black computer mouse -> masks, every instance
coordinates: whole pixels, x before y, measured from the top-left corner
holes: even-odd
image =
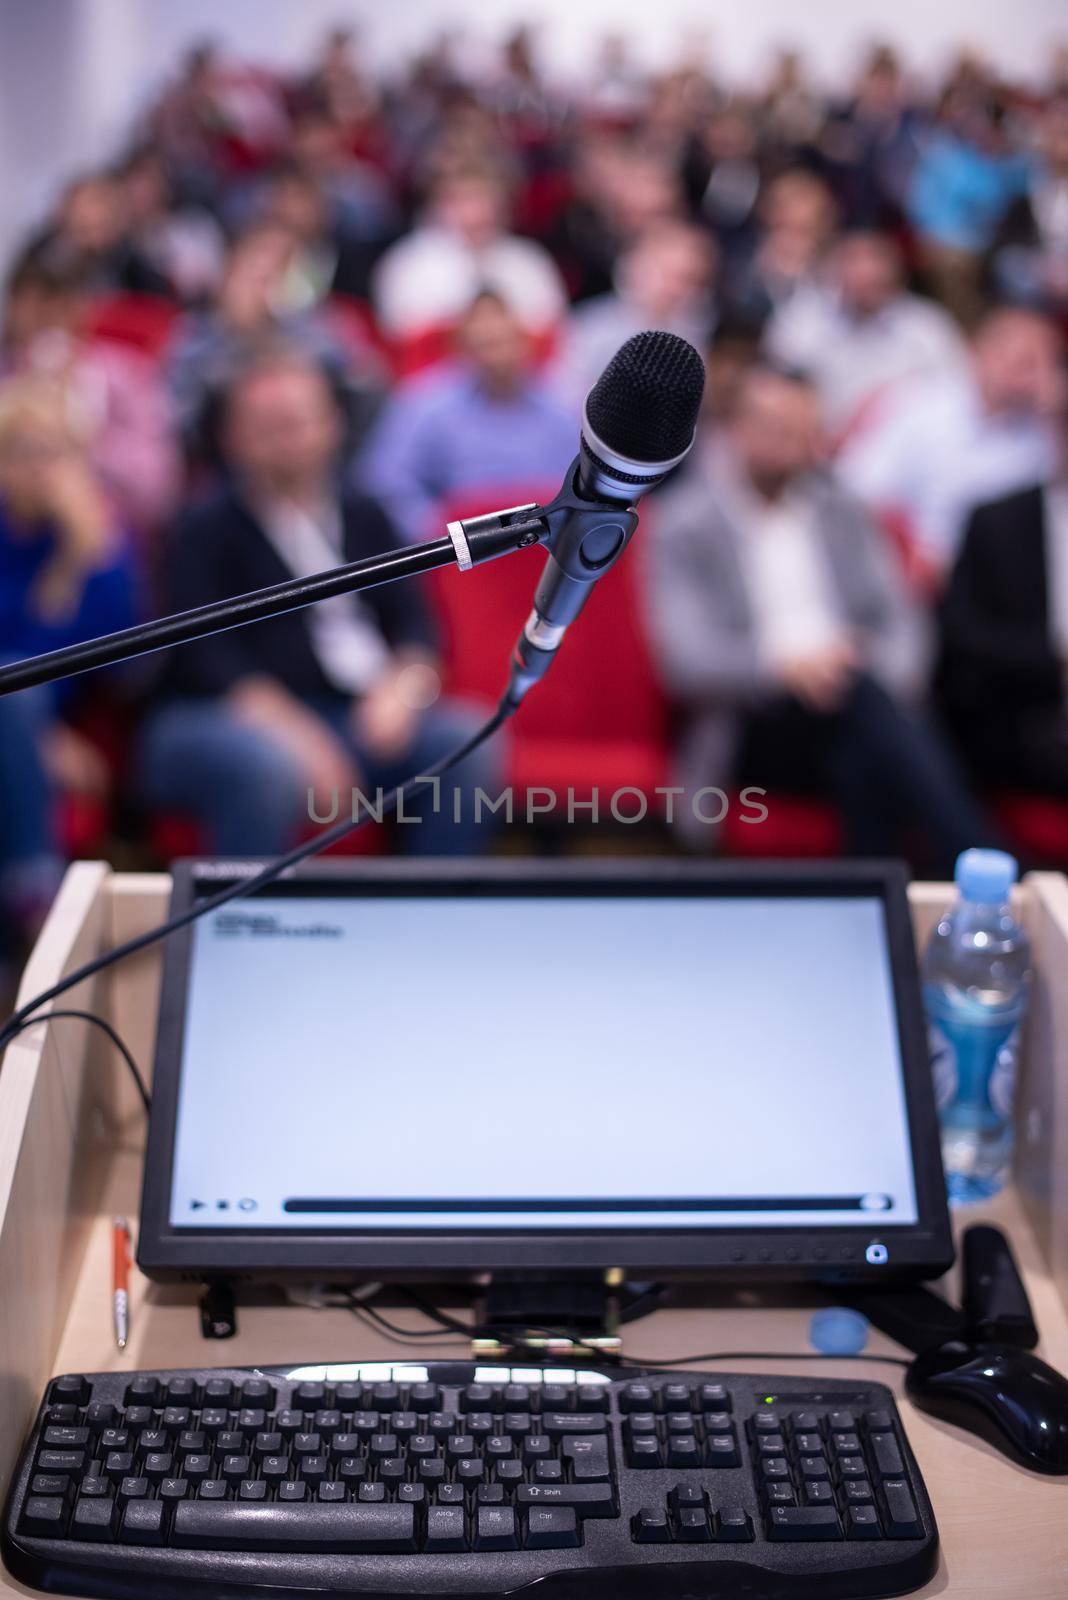
[[[920,1408],[984,1437],[1009,1456],[1033,1470],[1051,1474],[1068,1474],[1068,1380],[1039,1358],[1027,1352],[1000,1345],[974,1345],[953,1341],[920,1353],[911,1364],[906,1375],[906,1392]]]

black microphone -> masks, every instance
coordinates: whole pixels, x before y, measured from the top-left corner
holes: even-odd
[[[517,643],[506,697],[514,707],[548,670],[571,622],[576,619],[597,581],[623,553],[638,524],[634,503],[678,466],[692,447],[704,386],[704,364],[694,346],[667,331],[646,331],[633,336],[620,348],[589,393],[584,407],[579,454],[569,469],[561,494],[542,512],[549,524],[548,556],[535,593],[533,608]]]

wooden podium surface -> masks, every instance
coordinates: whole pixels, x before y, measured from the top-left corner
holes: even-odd
[[[285,1364],[465,1356],[466,1346],[443,1339],[403,1345],[371,1329],[347,1310],[294,1307],[267,1300],[240,1308],[238,1337],[215,1345],[201,1340],[193,1287],[153,1285],[133,1274],[130,1343],[121,1356],[114,1346],[110,1316],[110,1218],[117,1213],[137,1219],[145,1119],[121,1067],[81,1023],[58,1021],[32,1030],[9,1049],[0,1080],[0,1493],[5,1495],[24,1432],[49,1375],[61,1372],[225,1364]],[[749,1289],[709,1296],[699,1304],[657,1313],[626,1330],[624,1353],[656,1359],[748,1350],[769,1353],[757,1359],[700,1360],[697,1366],[883,1380],[899,1397],[904,1421],[929,1489],[943,1542],[940,1569],[923,1595],[947,1593],[960,1600],[1064,1600],[1068,1593],[1068,1478],[1044,1478],[1017,1467],[983,1441],[920,1414],[902,1396],[902,1368],[889,1364],[790,1361],[790,1352],[807,1350],[809,1317],[821,1302],[815,1290],[788,1295]],[[1068,886],[1054,875],[1034,875],[1023,890],[1022,905],[1035,941],[1039,978],[1022,1109],[1021,1183],[987,1208],[969,1208],[960,1221],[995,1220],[1011,1234],[1042,1333],[1041,1355],[1068,1373],[1068,1315],[1064,1298],[1062,1161],[1047,1160],[1057,1146],[1068,1153],[1063,1091],[1054,1068],[1068,1053]],[[122,876],[94,863],[72,868],[25,977],[24,999],[98,950],[153,924],[165,910],[168,880],[161,876]],[[151,1064],[160,957],[157,950],[124,964],[70,1004],[88,1004],[114,1021],[146,1070]],[[936,886],[920,886],[913,896],[921,936],[947,893]],[[0,1570],[0,1596],[32,1593]],[[420,1315],[401,1306],[390,1315],[407,1326],[422,1326]],[[902,1353],[874,1331],[868,1352]]]

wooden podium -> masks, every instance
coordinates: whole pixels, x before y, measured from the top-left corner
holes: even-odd
[[[138,1213],[145,1130],[144,1112],[123,1066],[104,1037],[77,1020],[58,1020],[29,1029],[8,1048],[0,1076],[0,1494],[5,1498],[22,1439],[49,1376],[59,1372],[229,1364],[293,1364],[466,1354],[463,1344],[440,1339],[402,1349],[344,1310],[298,1308],[265,1301],[241,1308],[239,1335],[224,1345],[201,1340],[194,1286],[156,1286],[132,1275],[130,1344],[120,1356],[113,1342],[110,1306],[110,1218]],[[1019,889],[1019,906],[1034,943],[1037,979],[1021,1086],[1016,1187],[988,1208],[969,1208],[960,1221],[995,1220],[1011,1235],[1032,1297],[1046,1360],[1068,1373],[1068,881],[1056,874],[1031,874]],[[942,1537],[942,1562],[925,1595],[948,1593],[956,1600],[1062,1600],[1068,1595],[1068,1478],[1043,1478],[1019,1468],[977,1438],[925,1417],[901,1400],[904,1421],[928,1485]],[[165,916],[170,888],[167,876],[113,873],[105,864],[79,863],[70,869],[24,976],[21,998],[27,1000],[100,951],[153,926]],[[708,1295],[700,1305],[657,1313],[628,1330],[625,1349],[659,1360],[698,1351],[805,1351],[816,1292],[776,1293],[751,1288]],[[61,1003],[95,1010],[114,1023],[147,1074],[151,1071],[162,953],[156,946],[104,973]],[[917,935],[922,940],[952,891],[941,885],[915,885],[911,893]],[[901,1394],[901,1367],[828,1361],[827,1374],[880,1379]],[[727,1362],[730,1368],[814,1372],[786,1356]],[[0,1596],[31,1593],[0,1570]],[[891,1343],[873,1331],[868,1351],[892,1352]],[[404,1309],[392,1314],[413,1327],[422,1320]]]

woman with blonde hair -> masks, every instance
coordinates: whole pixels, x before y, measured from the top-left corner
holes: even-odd
[[[0,387],[0,660],[14,660],[79,642],[133,621],[133,584],[127,542],[87,463],[84,440],[62,389],[38,378],[18,378]],[[85,678],[51,691],[29,691],[0,699],[0,963],[14,954],[21,936],[30,931],[51,897],[59,870],[51,803],[53,786],[98,789],[106,779],[99,756],[66,720],[84,693]]]

